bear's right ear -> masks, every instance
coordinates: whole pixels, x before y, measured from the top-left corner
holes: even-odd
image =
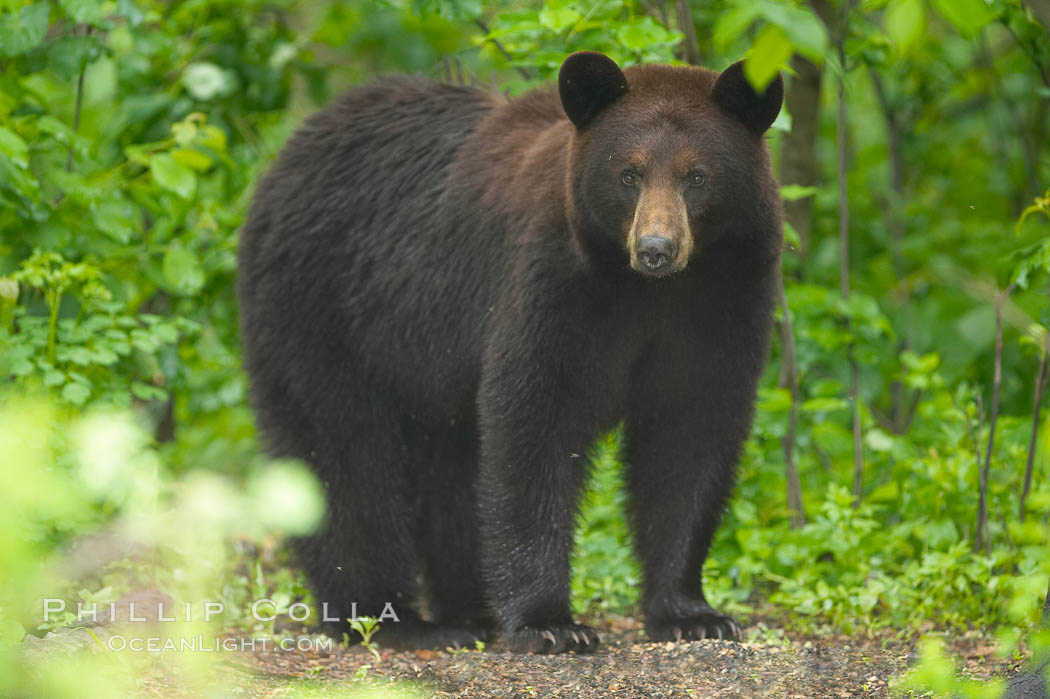
[[[627,92],[628,87],[625,75],[613,60],[600,53],[591,51],[581,51],[572,54],[565,59],[559,74],[559,93],[565,113],[575,126],[580,129],[584,128],[606,107]]]

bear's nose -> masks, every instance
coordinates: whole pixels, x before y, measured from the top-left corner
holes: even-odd
[[[676,245],[671,239],[661,236],[648,235],[640,238],[637,249],[637,256],[649,271],[657,271],[668,265],[676,254]]]

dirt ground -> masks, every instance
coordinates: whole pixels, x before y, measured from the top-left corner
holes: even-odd
[[[466,698],[567,697],[755,697],[812,698],[889,696],[891,678],[902,676],[917,660],[912,639],[899,639],[888,631],[878,638],[784,634],[775,623],[752,619],[744,643],[713,640],[677,643],[647,643],[638,620],[628,617],[611,617],[591,622],[602,634],[602,646],[593,655],[515,655],[499,651],[497,645],[485,650],[395,652],[379,648],[379,659],[360,645],[347,648],[331,643],[331,649],[282,650],[272,643],[267,650],[243,651],[235,647],[216,655],[203,676],[190,679],[178,665],[178,656],[138,653],[135,666],[115,664],[135,677],[133,696],[146,697],[244,696],[257,697],[461,697]],[[89,628],[63,629],[40,638],[29,637],[22,643],[26,670],[45,671],[49,660],[90,652],[101,659],[117,657],[99,650],[126,628],[118,621]],[[973,635],[943,639],[965,677],[980,679],[1015,674],[1024,661],[997,656],[994,641]]]
[[[381,696],[393,695],[398,681],[411,683],[415,691],[407,696],[442,697],[771,697],[800,698],[889,696],[889,678],[903,674],[916,659],[911,644],[890,638],[857,640],[760,634],[774,637],[772,641],[736,643],[711,640],[687,643],[645,643],[638,620],[618,617],[600,624],[604,646],[593,655],[534,656],[511,655],[493,650],[453,652],[422,651],[397,653],[384,651],[379,662],[362,647],[336,648],[330,653],[274,651],[236,654],[231,669],[248,676],[247,691],[253,696],[292,696],[303,690],[303,681],[321,692],[351,685],[361,689],[372,688]],[[965,675],[980,678],[1017,672],[1019,663],[996,657],[992,641],[958,638],[948,640],[948,649],[957,655]]]

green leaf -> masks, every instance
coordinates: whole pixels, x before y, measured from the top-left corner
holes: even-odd
[[[21,168],[26,168],[28,165],[28,147],[24,140],[17,134],[5,127],[0,126],[0,154],[6,155],[15,165]]]
[[[205,125],[200,129],[197,141],[199,145],[210,149],[220,156],[225,155],[227,148],[227,139],[225,131],[218,127],[211,125]]]
[[[48,27],[49,3],[45,1],[23,7],[19,13],[9,12],[0,17],[0,56],[15,56],[25,53],[34,48],[44,39]]]
[[[931,522],[926,523],[921,527],[922,540],[932,548],[937,549],[941,549],[956,543],[959,539],[959,533],[957,528],[953,522],[949,519],[941,519]]]
[[[117,9],[117,14],[124,17],[132,27],[136,27],[143,21],[144,15],[142,11],[133,0],[118,0]]]
[[[150,158],[150,170],[157,184],[185,199],[191,198],[195,192],[196,184],[196,178],[192,170],[176,161],[170,153],[161,153]]]
[[[145,401],[154,400],[164,400],[167,396],[166,392],[162,389],[142,382],[134,381],[131,386],[131,392],[138,398]]]
[[[325,508],[324,492],[315,477],[298,463],[290,462],[278,462],[253,476],[248,486],[251,497],[251,502],[255,504],[260,520],[266,522],[271,526],[291,534],[305,534],[313,531],[324,514]],[[281,600],[274,594],[274,601],[281,605]]]
[[[110,366],[116,363],[119,358],[117,353],[108,347],[101,346],[94,348],[93,355],[93,363]]]
[[[198,172],[205,172],[210,168],[213,162],[211,158],[197,150],[190,148],[180,148],[172,151],[173,158],[179,163],[189,168]]]
[[[50,135],[64,145],[68,145],[76,140],[77,136],[69,126],[55,118],[49,115],[44,115],[37,120],[36,125],[39,131]]]
[[[115,197],[96,203],[91,209],[92,219],[98,229],[111,239],[118,243],[125,244],[131,241],[139,231],[140,211],[136,205],[123,197]]]
[[[171,125],[171,131],[176,143],[181,146],[189,146],[196,140],[198,133],[198,128],[196,120],[188,118],[184,120]]]
[[[801,241],[799,233],[789,221],[785,220],[783,222],[783,231],[785,242],[789,249],[797,250],[801,249]]]
[[[900,356],[902,364],[910,371],[920,373],[930,373],[936,370],[940,363],[940,356],[935,352],[928,353],[920,356],[913,352],[909,351],[903,351]]]
[[[823,62],[828,46],[828,36],[823,22],[811,11],[784,3],[759,3],[762,16],[782,29],[796,50],[818,64]]]
[[[676,40],[676,35],[668,30],[650,17],[646,16],[637,22],[620,26],[616,33],[617,40],[623,47],[632,51],[641,51],[659,44],[667,43]]]
[[[554,32],[560,32],[576,23],[582,16],[579,12],[569,5],[565,3],[560,3],[546,2],[538,15],[538,20],[542,26]]]
[[[786,66],[792,55],[793,49],[792,43],[783,29],[773,24],[767,24],[762,28],[745,60],[744,71],[748,80],[757,91],[763,91],[769,84],[780,70]]]
[[[178,333],[175,327],[170,322],[159,322],[152,329],[153,334],[161,343],[175,343],[178,338]]]
[[[43,380],[44,386],[53,387],[61,385],[65,383],[67,379],[66,374],[54,368],[46,370],[44,373]]]
[[[902,54],[907,54],[915,47],[922,38],[925,32],[925,13],[922,0],[894,0],[888,6],[884,16],[884,21],[886,32]]]
[[[951,23],[965,36],[971,37],[976,35],[982,28],[994,20],[998,14],[996,10],[983,0],[932,0],[933,5],[940,14]]]
[[[12,363],[9,368],[10,373],[15,376],[27,376],[34,371],[34,365],[29,360],[21,358],[16,358]]]
[[[104,17],[101,0],[59,0],[59,4],[67,13],[72,20],[77,23],[96,24]]]
[[[0,277],[0,302],[0,307],[15,304],[19,296],[19,285],[17,281],[8,277]]]
[[[436,14],[447,20],[461,20],[465,19],[472,20],[480,16],[482,11],[482,4],[480,0],[415,0],[412,7],[418,15],[423,16]]]
[[[198,62],[187,65],[182,74],[182,84],[191,95],[196,99],[204,101],[212,99],[228,91],[228,82],[224,71],[217,65],[207,62]]]
[[[805,401],[801,407],[802,412],[829,412],[847,409],[849,406],[849,402],[843,399],[837,398],[828,398],[815,398]]]
[[[0,612],[0,650],[7,651],[10,649],[15,649],[23,640],[25,636],[25,630],[19,623],[12,619],[6,618],[8,617]]]
[[[759,15],[759,4],[747,2],[739,4],[720,14],[715,24],[712,35],[713,44],[716,50],[723,53],[727,51],[735,40],[748,29]]]
[[[816,187],[812,186],[805,186],[794,184],[781,186],[780,190],[782,198],[786,201],[794,201],[803,199],[815,195],[818,191]]]
[[[877,428],[872,428],[864,435],[864,443],[870,449],[877,452],[888,452],[892,449],[894,442],[893,438],[888,434],[882,430]]]
[[[172,291],[176,294],[190,296],[201,289],[205,280],[205,274],[198,258],[193,252],[176,240],[170,244],[163,260],[162,268],[164,277]]]
[[[77,75],[90,63],[97,59],[101,54],[101,44],[96,38],[85,36],[64,36],[50,43],[47,48],[47,54],[48,68],[59,77],[65,80],[70,80]]]
[[[73,347],[63,354],[65,354],[65,360],[81,366],[86,366],[93,363],[93,358],[91,353],[87,348],[81,347]]]
[[[75,405],[83,405],[90,396],[90,388],[82,383],[74,381],[67,384],[61,392],[61,397]]]
[[[157,350],[160,344],[159,340],[140,328],[136,328],[130,331],[131,344],[137,349],[147,354],[151,354]],[[129,321],[134,322],[133,317]]]
[[[782,412],[790,409],[792,399],[790,391],[785,388],[774,388],[770,389],[759,389],[759,396],[758,409],[765,413]]]

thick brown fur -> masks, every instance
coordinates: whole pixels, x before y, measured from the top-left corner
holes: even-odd
[[[319,602],[329,603],[329,614],[377,615],[389,601],[402,621],[384,624],[377,640],[398,646],[464,645],[494,629],[513,650],[543,652],[593,649],[598,640],[592,629],[573,623],[569,602],[569,558],[579,495],[587,476],[587,452],[596,435],[626,419],[626,475],[635,538],[644,573],[643,609],[651,638],[739,637],[739,626],[707,605],[701,588],[700,571],[734,481],[740,448],[750,429],[757,383],[766,359],[781,245],[779,196],[761,134],[779,109],[779,80],[762,95],[730,75],[712,98],[719,74],[699,68],[646,66],[620,70],[599,54],[581,54],[563,69],[561,91],[538,89],[513,100],[420,79],[394,78],[350,91],[304,124],[261,183],[240,240],[239,285],[246,363],[259,424],[270,453],[306,460],[326,486],[329,511],[324,529],[300,543],[299,552]],[[674,258],[656,275],[638,261],[639,236],[673,238]],[[628,90],[592,83],[625,78]],[[421,598],[432,618],[423,622]]]

